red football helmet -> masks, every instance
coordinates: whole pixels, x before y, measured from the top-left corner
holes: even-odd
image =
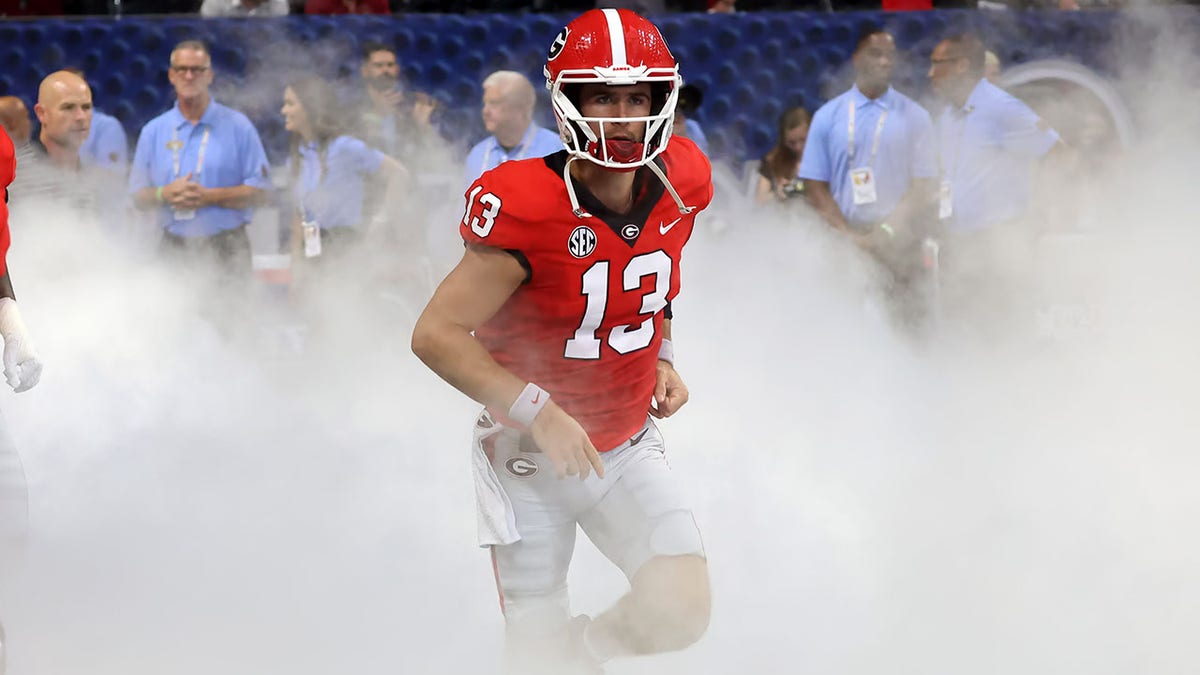
[[[677,64],[657,28],[646,19],[626,9],[595,9],[582,14],[563,28],[550,47],[544,73],[561,135],[568,151],[573,155],[613,169],[632,169],[646,164],[664,150],[673,132],[674,115],[681,83]],[[643,82],[651,83],[653,101],[650,116],[631,118],[584,117],[579,110],[575,84],[602,83],[610,85],[631,85]],[[644,143],[631,143],[604,139],[604,123],[638,121],[646,123]],[[589,126],[589,122],[596,123],[596,131]]]

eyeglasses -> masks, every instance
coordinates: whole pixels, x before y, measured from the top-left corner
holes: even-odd
[[[174,72],[182,74],[190,74],[199,76],[209,70],[209,66],[185,66],[171,65],[170,67]]]

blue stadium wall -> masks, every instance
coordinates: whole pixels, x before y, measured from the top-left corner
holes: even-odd
[[[430,15],[327,17],[290,17],[278,19],[96,18],[0,22],[0,95],[20,95],[32,108],[38,83],[45,74],[67,65],[83,68],[92,84],[97,107],[119,117],[134,140],[141,125],[174,102],[165,71],[171,46],[185,39],[203,39],[211,45],[218,80],[213,88],[219,100],[245,111],[257,123],[272,157],[280,160],[287,140],[278,111],[283,84],[292,76],[313,72],[343,81],[348,93],[358,84],[358,45],[372,39],[395,47],[410,87],[431,92],[446,105],[437,120],[446,138],[464,147],[484,136],[478,113],[481,78],[495,69],[524,71],[539,85],[545,50],[569,16],[528,14],[462,16]],[[772,144],[779,112],[793,104],[814,108],[849,83],[848,60],[858,31],[872,23],[892,30],[904,58],[897,75],[896,87],[919,98],[926,93],[925,74],[931,49],[942,37],[967,28],[978,30],[1008,66],[1044,58],[1063,58],[1080,62],[1104,76],[1139,67],[1137,61],[1164,31],[1200,27],[1197,11],[1175,9],[1136,14],[1112,12],[1003,12],[941,11],[906,13],[747,13],[736,15],[677,14],[655,17],[680,64],[684,79],[704,91],[704,102],[696,116],[709,134],[715,155],[735,159],[759,157]],[[1200,53],[1179,54],[1182,63],[1195,63]],[[544,89],[540,118],[550,123]]]

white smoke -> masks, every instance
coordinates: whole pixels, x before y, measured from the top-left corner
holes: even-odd
[[[674,326],[679,369],[693,392],[689,406],[663,425],[673,466],[692,495],[713,570],[714,618],[706,639],[684,653],[609,665],[612,673],[1063,673],[1191,673],[1200,659],[1191,637],[1200,627],[1195,541],[1188,535],[1200,513],[1196,490],[1197,329],[1191,167],[1200,136],[1176,124],[1165,138],[1153,132],[1191,108],[1168,105],[1181,77],[1169,68],[1148,79],[1138,112],[1148,133],[1102,184],[1098,233],[1053,237],[1039,250],[1039,303],[1060,308],[1001,342],[967,331],[919,341],[892,326],[869,261],[820,226],[738,214],[733,227],[697,231],[687,251]],[[45,212],[16,221],[10,264],[27,321],[48,366],[41,386],[23,396],[1,395],[5,415],[29,474],[33,536],[25,570],[2,596],[12,675],[119,675],[215,673],[494,673],[503,631],[487,557],[476,548],[467,447],[474,405],[425,370],[407,351],[412,315],[366,296],[343,298],[346,344],[291,358],[251,340],[234,348],[199,313],[185,276],[131,255],[62,214]],[[624,593],[624,579],[582,539],[571,580],[576,611],[596,614]],[[430,234],[439,271],[456,258],[457,205],[434,212]],[[1045,322],[1078,328],[1052,337]]]

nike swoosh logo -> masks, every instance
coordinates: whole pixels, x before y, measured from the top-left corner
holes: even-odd
[[[631,439],[629,445],[631,447],[637,444],[646,434],[649,430],[643,430],[641,433]]]
[[[682,216],[668,224],[664,224],[660,222],[660,234],[664,235],[672,229],[682,218]]]
[[[539,402],[540,398],[540,393],[542,392],[538,391],[532,401],[533,404],[537,404]]]

